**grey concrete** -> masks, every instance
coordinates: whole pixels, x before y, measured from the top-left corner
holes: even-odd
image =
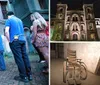
[[[55,58],[57,59],[51,59],[51,74],[50,72],[51,76],[50,79],[51,77],[51,84],[49,85],[68,85],[68,82],[64,83],[63,80],[63,61],[65,60],[61,59]],[[100,76],[92,74],[93,73],[88,72],[88,76],[86,80],[81,80],[81,85],[100,85]],[[74,85],[76,85],[75,83]]]
[[[7,70],[5,71],[0,71],[0,85],[48,85],[48,75],[42,73],[42,67],[45,66],[45,63],[43,64],[37,62],[38,59],[39,61],[39,59],[38,55],[33,54],[29,55],[29,56],[31,63],[33,77],[33,81],[29,82],[30,83],[25,83],[20,81],[16,81],[13,79],[15,75],[16,77],[18,74],[17,66],[16,65],[13,57],[7,58],[9,57],[5,57],[6,67],[7,65]]]

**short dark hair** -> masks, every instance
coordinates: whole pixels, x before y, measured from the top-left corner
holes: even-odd
[[[11,11],[10,10],[7,14],[8,16],[13,15],[15,14]]]

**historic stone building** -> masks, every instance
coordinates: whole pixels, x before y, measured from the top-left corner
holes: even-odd
[[[63,4],[59,3],[61,4],[57,4],[57,7],[56,18],[52,18],[51,21],[51,28],[54,29],[53,35],[51,40],[61,40],[68,41],[72,40],[77,41],[93,41],[98,40],[97,30],[96,27],[95,22],[95,18],[93,8],[93,4],[85,4],[83,5],[83,9],[81,10],[68,10],[68,6],[67,4]]]

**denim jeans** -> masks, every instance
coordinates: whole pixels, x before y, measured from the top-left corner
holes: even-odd
[[[5,64],[3,52],[5,51],[0,51],[0,70],[6,70],[6,65]]]
[[[28,56],[26,52],[26,45],[25,41],[15,40],[17,41],[13,41],[12,43],[8,43],[10,44],[10,47],[14,56],[15,61],[18,67],[20,77],[23,77],[21,78],[26,77],[32,74],[31,72],[31,68]]]

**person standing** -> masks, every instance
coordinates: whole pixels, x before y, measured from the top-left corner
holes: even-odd
[[[38,52],[39,58],[41,60],[37,61],[40,63],[44,63],[45,61],[44,55],[43,54],[35,44],[36,43],[31,42],[33,46],[36,50]],[[33,38],[35,33],[33,29],[33,24],[32,25],[30,28],[31,32],[32,32],[31,35],[31,40]],[[35,19],[35,17],[32,13],[30,16],[30,21],[31,19],[32,23],[34,23]]]
[[[10,47],[12,52],[14,56],[15,61],[18,67],[19,75],[20,76],[15,76],[14,79],[17,80],[25,82],[27,82],[31,80],[32,80],[32,75],[31,68],[28,56],[26,52],[26,41],[25,43],[26,39],[25,41],[24,31],[23,24],[21,20],[15,16],[13,12],[11,11],[7,13],[8,17],[8,18],[5,24],[6,28],[5,26],[5,35],[7,39],[9,42]]]
[[[2,71],[6,70],[6,67],[4,59],[4,54],[3,56],[4,51],[3,38],[2,34],[1,36],[0,34],[0,71]]]
[[[43,55],[47,63],[48,67],[48,69],[47,67],[44,71],[43,69],[43,73],[48,73],[49,72],[49,39],[45,31],[46,31],[47,23],[43,17],[37,12],[33,13],[35,14],[31,14],[30,18],[31,16],[31,21],[33,21],[33,25],[31,26],[31,30],[32,30],[34,34],[32,38],[31,37],[31,42],[35,44],[35,45],[40,51]]]

